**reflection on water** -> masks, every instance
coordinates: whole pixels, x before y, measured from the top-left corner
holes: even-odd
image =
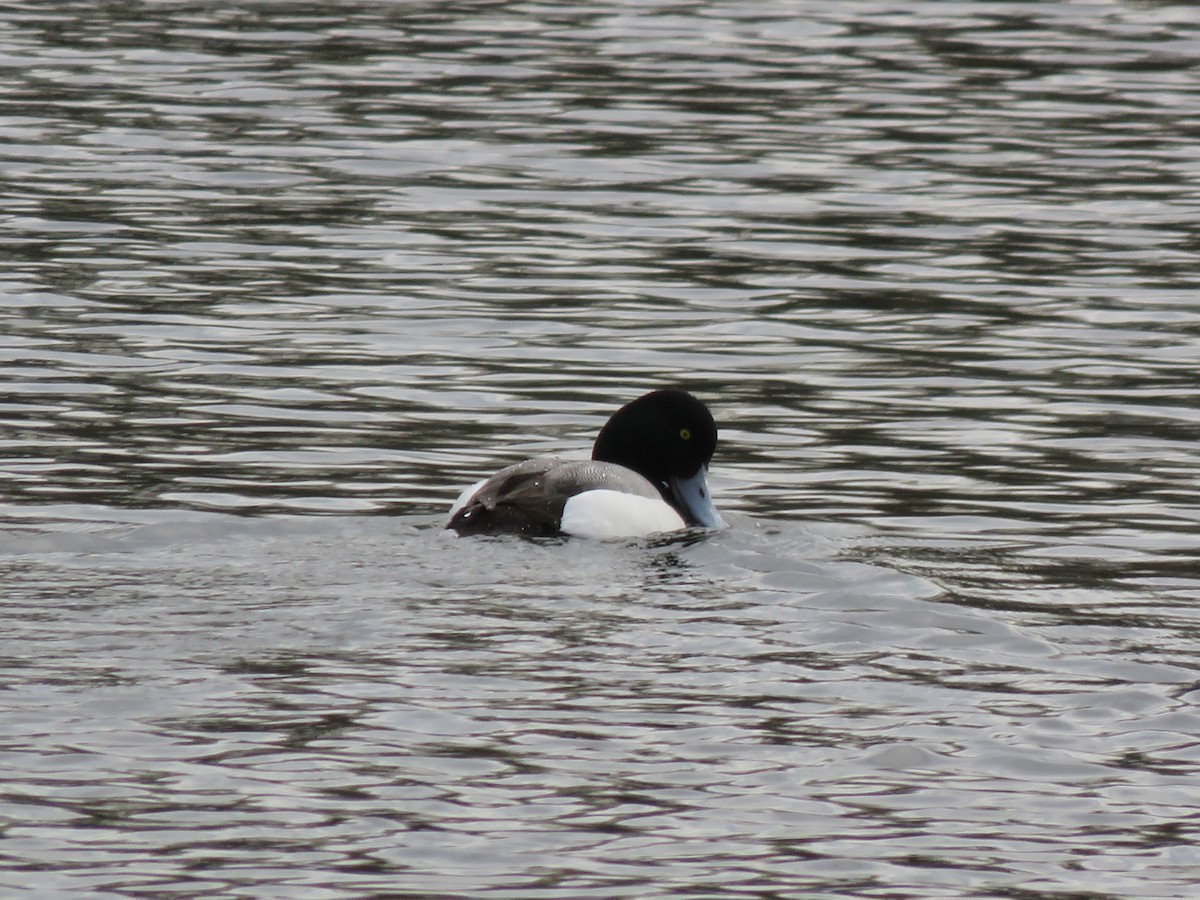
[[[483,4],[59,4],[7,9],[0,44],[11,77],[0,103],[4,190],[0,320],[0,493],[8,626],[0,647],[6,729],[0,881],[8,891],[300,895],[778,896],[1186,896],[1197,862],[1194,802],[1197,411],[1197,18],[1174,4]],[[701,543],[627,546],[441,540],[435,524],[461,485],[527,454],[583,450],[614,406],[661,383],[683,383],[708,400],[723,428],[713,487],[736,528]]]

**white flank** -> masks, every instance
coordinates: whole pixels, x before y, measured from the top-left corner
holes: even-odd
[[[680,515],[664,501],[611,490],[598,489],[583,492],[573,496],[565,503],[560,529],[565,533],[577,536],[602,539],[628,538],[683,529],[687,526]]]
[[[482,479],[464,490],[452,506],[448,514],[447,523],[451,520],[458,511],[464,507],[473,496],[483,485],[487,479]]]

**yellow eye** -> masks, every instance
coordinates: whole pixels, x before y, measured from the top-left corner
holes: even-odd
[[[691,436],[691,431],[687,428],[682,428],[679,432],[679,437],[684,441],[690,440]]]

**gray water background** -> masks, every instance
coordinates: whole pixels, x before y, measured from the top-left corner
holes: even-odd
[[[1194,898],[1200,890],[1197,363],[1200,358],[1200,16],[1193,5],[1150,2],[683,3],[7,3],[0,12],[0,551],[0,888],[6,896],[412,898]],[[501,465],[542,452],[582,452],[614,406],[662,383],[684,384],[709,402],[722,428],[711,484],[732,529],[707,538],[616,543],[447,540],[438,525],[458,489]]]

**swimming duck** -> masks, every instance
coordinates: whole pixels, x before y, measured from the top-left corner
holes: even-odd
[[[530,536],[572,535],[599,538],[633,537],[694,527],[721,528],[726,525],[712,504],[705,474],[717,443],[717,428],[706,405],[685,391],[670,389],[651,392],[621,407],[602,428],[595,441],[591,460],[531,459],[506,468],[466,489],[451,509],[446,527],[461,535],[514,533]]]

